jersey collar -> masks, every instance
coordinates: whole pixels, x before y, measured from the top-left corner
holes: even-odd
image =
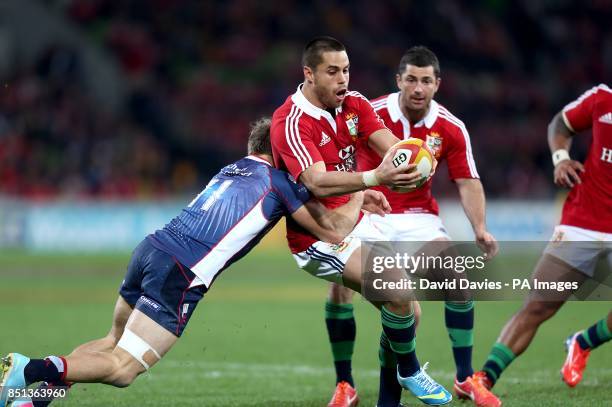
[[[406,118],[401,110],[399,102],[400,92],[396,92],[389,95],[387,99],[387,108],[389,112],[390,117],[393,122],[397,122],[398,120],[402,119],[408,122],[408,118]],[[425,117],[420,121],[415,124],[414,123],[414,127],[420,127],[424,125],[429,129],[433,126],[438,116],[439,112],[439,105],[436,101],[432,99],[430,103],[430,107],[429,111]]]
[[[248,159],[250,159],[261,163],[268,164],[266,165],[271,166],[271,164],[267,161],[258,157],[251,155],[249,155],[245,157]]]
[[[297,89],[295,93],[291,97],[291,99],[296,106],[310,116],[318,120],[320,120],[322,116],[327,120],[334,130],[336,132],[336,124],[335,120],[329,112],[314,105],[303,95],[302,88],[303,84],[300,84]],[[340,107],[336,109],[336,114],[340,113],[343,109]]]

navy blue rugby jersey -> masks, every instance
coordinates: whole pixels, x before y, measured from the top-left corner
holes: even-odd
[[[161,229],[147,237],[155,247],[173,256],[180,262],[191,269],[197,277],[190,286],[205,284],[207,288],[223,270],[249,252],[279,220],[282,216],[291,214],[301,207],[310,197],[307,189],[302,185],[297,183],[288,173],[275,169],[266,161],[254,156],[248,156],[223,168],[178,216],[173,219]]]

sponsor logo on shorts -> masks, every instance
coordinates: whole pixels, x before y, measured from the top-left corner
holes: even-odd
[[[343,252],[348,247],[350,243],[350,239],[347,239],[337,244],[332,246],[332,251],[339,253]]]
[[[162,308],[161,305],[145,296],[141,296],[138,301],[139,303],[148,307],[157,312],[158,311]]]
[[[185,319],[187,316],[187,315],[189,308],[190,304],[183,304],[182,310],[181,319]]]
[[[556,230],[558,231],[555,231],[551,240],[552,242],[556,243],[561,242],[565,240],[565,235],[564,231],[560,230]]]

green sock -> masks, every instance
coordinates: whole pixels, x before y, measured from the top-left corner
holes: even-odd
[[[354,386],[352,374],[352,358],[356,334],[356,326],[353,314],[353,304],[334,304],[327,301],[325,307],[325,319],[330,342],[335,366],[337,383],[345,381]]]
[[[451,340],[453,355],[456,367],[456,377],[459,382],[463,382],[465,379],[473,374],[472,363],[473,334],[474,318],[474,301],[458,302],[453,302],[447,301],[445,304],[445,320],[447,331]]]
[[[607,323],[607,318],[604,318],[588,328],[583,331],[578,335],[577,340],[580,345],[582,349],[594,349],[606,342],[612,339],[612,334],[609,329]]]
[[[501,374],[510,364],[516,357],[512,350],[504,344],[500,342],[496,342],[487,358],[487,360],[483,368],[484,371],[493,384],[498,380]]]

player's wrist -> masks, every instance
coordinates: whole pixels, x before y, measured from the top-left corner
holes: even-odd
[[[570,158],[568,150],[564,149],[556,149],[552,154],[552,158],[553,164],[555,167],[560,163],[567,160],[568,160],[572,159]]]
[[[487,230],[486,227],[479,227],[473,229],[474,233],[474,235],[477,240],[482,238],[487,234]]]
[[[380,185],[380,182],[376,174],[376,170],[372,170],[368,171],[362,172],[362,181],[365,186],[369,188],[370,187],[376,186]]]

